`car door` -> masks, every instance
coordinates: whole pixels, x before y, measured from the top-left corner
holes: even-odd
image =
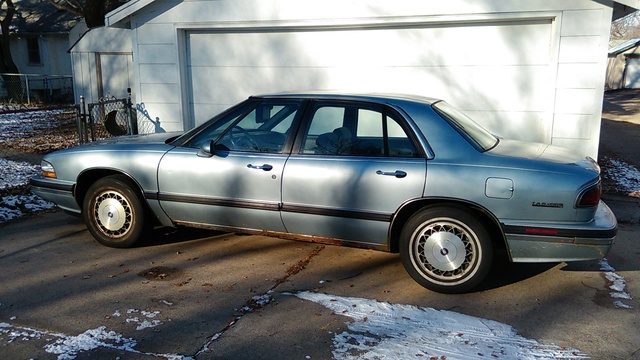
[[[280,217],[281,183],[283,169],[291,146],[289,136],[297,118],[300,102],[286,101],[253,100],[215,121],[206,125],[191,138],[167,153],[160,162],[158,171],[159,199],[161,205],[169,217],[176,222],[194,225],[203,224],[219,227],[280,231],[285,231]]]
[[[288,232],[331,238],[381,247],[385,247],[390,222],[395,211],[407,200],[422,196],[425,184],[426,158],[417,146],[402,116],[391,108],[360,103],[350,103],[322,101],[312,104],[307,122],[285,167],[282,188],[282,218]]]

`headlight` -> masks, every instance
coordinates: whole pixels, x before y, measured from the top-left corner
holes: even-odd
[[[41,168],[42,174],[44,177],[51,178],[56,178],[56,175],[55,170],[52,164],[42,159],[41,164]]]

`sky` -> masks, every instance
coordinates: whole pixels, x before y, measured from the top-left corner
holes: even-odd
[[[371,299],[347,297],[304,291],[290,295],[325,306],[338,316],[344,316],[348,331],[333,335],[332,352],[334,359],[425,358],[434,357],[452,359],[585,359],[590,357],[577,349],[561,348],[553,344],[544,344],[518,335],[514,328],[506,324],[449,311],[403,304],[392,304]],[[0,322],[0,337],[10,342],[37,339],[46,339],[45,352],[56,355],[58,360],[73,360],[80,354],[99,348],[115,349],[131,353],[172,360],[191,359],[189,355],[143,353],[135,349],[138,341],[132,338],[126,338],[104,326],[87,330],[79,334],[65,334],[14,325],[10,322]],[[28,192],[23,191],[13,195],[2,196],[0,203],[0,224],[31,214],[55,208],[52,204]],[[0,193],[27,186],[30,178],[39,173],[39,166],[24,162],[16,162],[0,158]],[[605,170],[618,185],[618,190],[623,193],[640,195],[640,171],[622,160],[610,160],[611,166]],[[606,258],[600,261],[600,268],[609,284],[611,301],[614,306],[621,310],[633,308],[624,301],[633,299],[626,291],[626,282],[609,263]],[[116,310],[107,316],[125,318],[125,322],[139,331],[147,331],[164,324],[159,319],[160,311],[150,312],[136,309]],[[11,133],[21,133],[21,120],[14,117],[8,121],[0,114],[0,133],[5,136]],[[255,296],[253,303],[260,307],[266,307],[272,299],[271,293]],[[216,334],[205,347],[223,334]],[[5,127],[7,123],[11,127],[11,131]]]

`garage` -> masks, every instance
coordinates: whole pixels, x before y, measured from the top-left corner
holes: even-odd
[[[445,99],[499,136],[564,146],[597,158],[611,21],[639,9],[640,0],[594,1],[518,0],[497,2],[490,0],[455,0],[444,2],[422,2],[411,0],[371,0],[346,2],[342,0],[217,0],[185,1],[132,0],[105,16],[105,25],[131,30],[135,80],[132,89],[137,99],[160,125],[155,131],[187,130],[203,122],[221,110],[252,94],[288,91],[335,90],[342,92],[374,92],[411,93]]]
[[[530,140],[541,140],[548,132],[552,103],[549,94],[554,88],[550,80],[555,53],[552,17],[523,20],[478,21],[462,24],[457,22],[361,24],[357,27],[345,26],[266,28],[227,28],[214,31],[193,30],[185,32],[189,108],[195,125],[199,125],[215,114],[251,94],[286,91],[331,90],[358,92],[394,92],[419,94],[446,99],[466,111],[500,135],[507,136],[516,131],[522,133],[522,126],[532,127]],[[510,123],[498,125],[505,113],[513,119]]]

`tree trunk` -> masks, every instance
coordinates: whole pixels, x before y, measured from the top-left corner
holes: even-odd
[[[15,14],[15,7],[12,0],[5,0],[0,3],[4,2],[6,5],[6,13],[4,18],[0,20],[0,28],[1,32],[0,39],[0,71],[10,98],[21,103],[24,97],[22,84],[19,76],[13,75],[19,73],[19,71],[12,57],[10,47],[10,25]]]

